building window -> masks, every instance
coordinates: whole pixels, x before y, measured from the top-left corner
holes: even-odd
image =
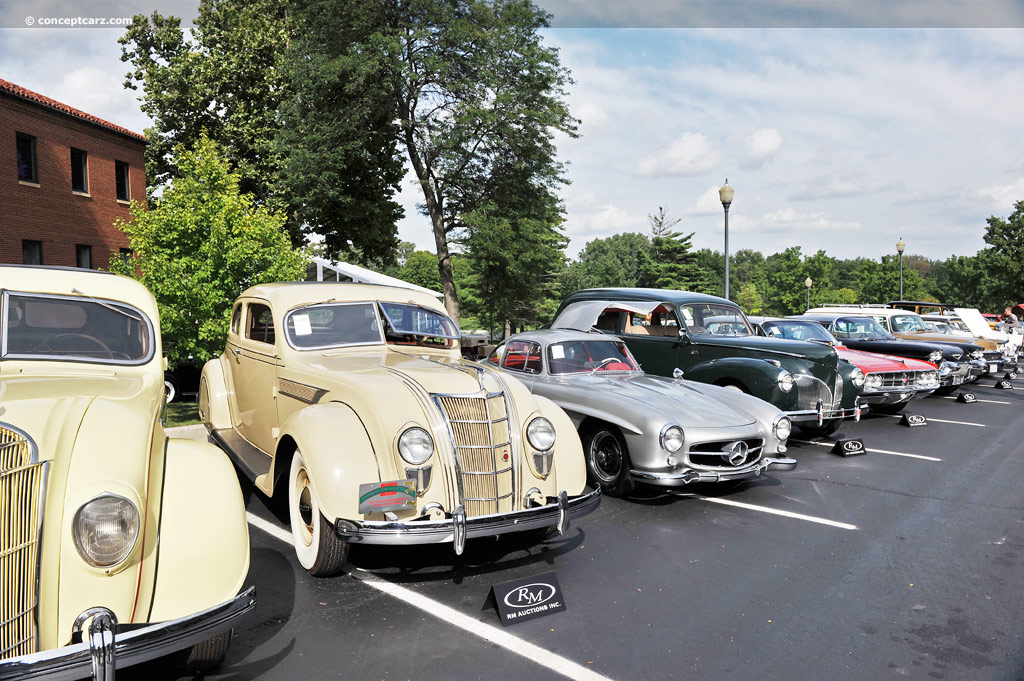
[[[34,240],[23,240],[23,264],[30,265],[43,265],[42,242]]]
[[[18,170],[18,177],[20,181],[38,183],[36,151],[36,137],[22,133],[16,133],[17,164]]]
[[[92,269],[92,259],[91,246],[79,244],[76,247],[76,262],[78,268]]]
[[[88,193],[88,173],[87,152],[74,148],[70,148],[71,170],[71,175],[72,191],[80,193]]]
[[[119,161],[115,161],[116,185],[116,199],[122,201],[130,201],[130,196],[129,169],[129,164]]]

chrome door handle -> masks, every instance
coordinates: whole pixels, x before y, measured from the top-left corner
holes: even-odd
[[[241,353],[241,349],[237,348],[229,348],[229,349],[235,356],[237,358],[239,357]]]

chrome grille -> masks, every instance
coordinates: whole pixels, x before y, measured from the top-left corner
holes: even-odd
[[[513,456],[509,423],[509,411],[502,393],[482,393],[476,396],[433,395],[445,418],[456,450],[460,491],[468,517],[513,511],[514,480],[513,475]]]
[[[816,408],[819,399],[826,408],[833,403],[833,393],[824,382],[812,376],[805,374],[793,374],[795,389],[797,393],[797,411],[812,411]],[[841,387],[841,381],[836,384]]]
[[[833,394],[834,398],[832,401],[832,409],[837,410],[841,408],[842,404],[842,399],[844,387],[844,380],[841,374],[837,372],[834,390]]]
[[[915,389],[917,384],[917,378],[923,372],[915,371],[903,371],[899,372],[871,372],[882,377],[882,382],[880,390],[904,390]]]
[[[724,451],[737,440],[729,440],[695,443],[689,446],[687,456],[692,467],[700,469],[716,470],[741,468],[749,465],[757,461],[761,458],[764,442],[762,438],[743,439],[748,448],[747,458],[734,467],[727,459],[723,458]]]
[[[42,505],[48,462],[37,463],[35,447],[31,440],[18,430],[0,425],[0,533],[0,640],[0,658],[7,658],[37,652],[38,571]]]

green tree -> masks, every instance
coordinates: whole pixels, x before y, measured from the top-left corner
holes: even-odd
[[[436,291],[440,291],[440,279],[436,264],[436,256],[426,251],[418,250],[410,254],[403,265],[395,276],[405,281]]]
[[[981,264],[990,270],[994,279],[991,292],[993,299],[998,300],[997,309],[1024,301],[1024,201],[1016,201],[1014,210],[1007,219],[992,216],[987,219],[987,226],[984,240],[989,246],[978,254]]]
[[[232,302],[244,289],[257,284],[282,280],[299,280],[305,276],[306,257],[291,248],[282,216],[254,203],[254,196],[240,192],[241,176],[231,170],[223,150],[212,140],[201,138],[191,150],[179,145],[173,150],[177,165],[175,177],[147,211],[143,203],[133,202],[130,221],[117,221],[117,226],[127,234],[134,256],[129,262],[112,256],[112,270],[137,278],[150,289],[158,303],[165,354],[172,365],[191,356],[203,362],[223,350]]]
[[[764,293],[766,312],[771,315],[780,315],[797,314],[805,309],[806,288],[804,283],[806,276],[800,247],[791,247],[781,252],[770,255],[765,259],[766,277],[769,289]]]
[[[641,269],[642,286],[654,288],[688,290],[692,288],[694,277],[694,257],[690,252],[693,233],[686,235],[673,229],[681,220],[669,219],[663,207],[659,207],[656,213],[647,215],[651,228],[651,249],[650,256],[644,263]]]
[[[642,285],[642,270],[650,260],[652,248],[651,241],[646,235],[638,233],[623,233],[588,242],[580,252],[576,261],[570,264],[563,272],[560,278],[560,294],[564,297],[576,291],[589,288],[610,287],[636,287]]]
[[[763,299],[757,289],[756,285],[752,283],[745,283],[740,288],[737,298],[737,302],[745,311],[749,315],[762,315],[764,306]]]
[[[858,300],[869,303],[884,303],[898,298],[900,291],[900,272],[898,255],[883,255],[879,261],[863,260],[857,272],[858,288]],[[903,280],[903,298],[909,300],[919,300],[927,294],[927,289],[917,269],[904,267]]]

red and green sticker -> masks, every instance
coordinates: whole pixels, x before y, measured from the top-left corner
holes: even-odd
[[[403,480],[360,484],[359,489],[359,503],[358,512],[362,514],[377,513],[404,509],[415,505],[416,499],[416,492],[415,481],[411,479]]]

